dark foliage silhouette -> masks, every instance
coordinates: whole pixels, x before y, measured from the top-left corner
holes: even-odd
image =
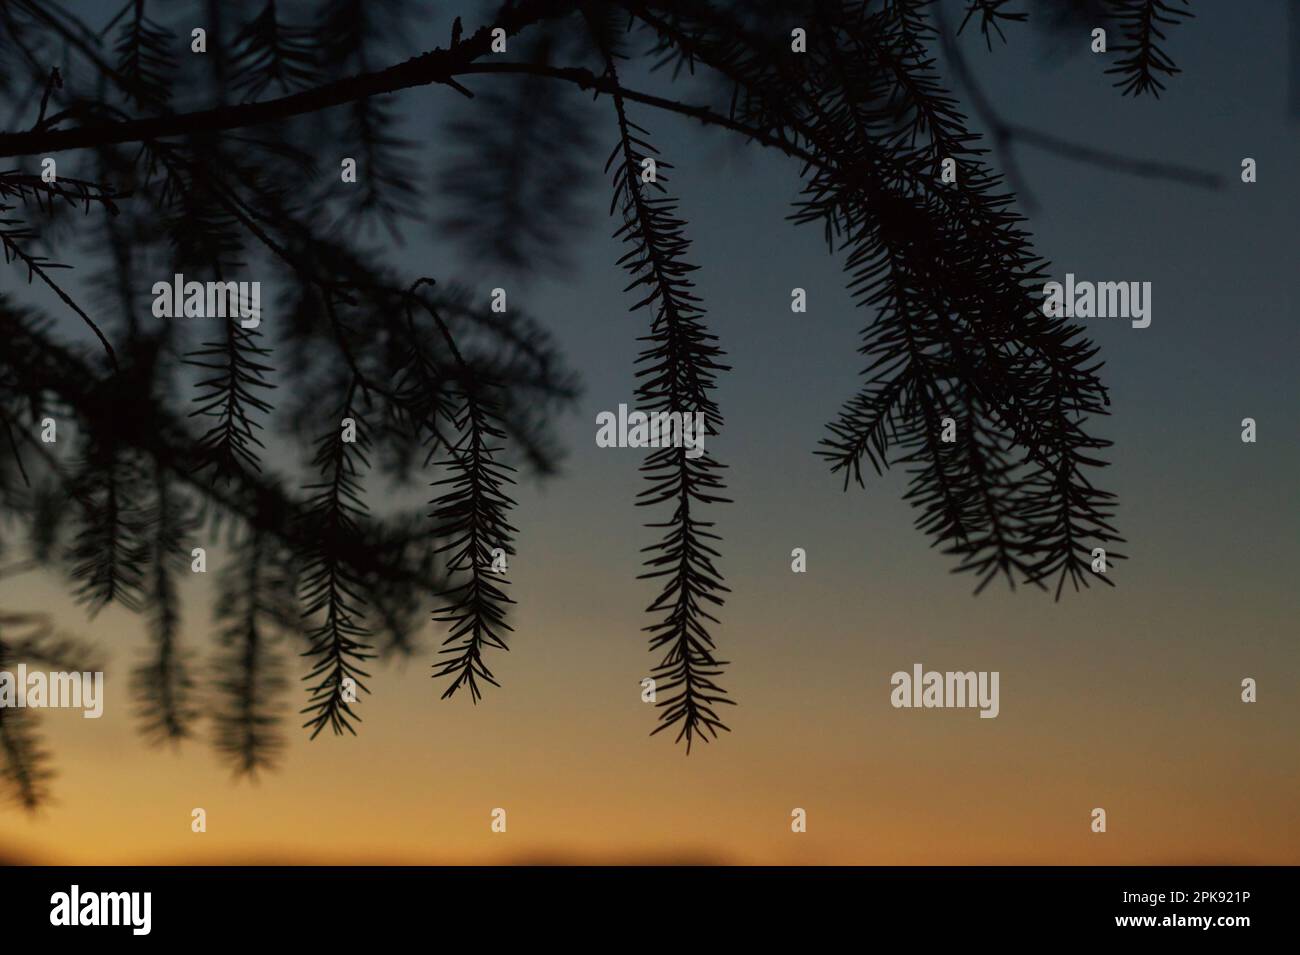
[[[7,546],[30,550],[21,568],[61,571],[91,614],[112,603],[143,613],[152,649],[132,674],[143,732],[159,742],[186,739],[206,713],[218,751],[239,774],[275,766],[292,653],[306,658],[304,729],[354,732],[372,659],[410,653],[428,613],[448,632],[433,675],[478,702],[510,633],[508,583],[493,561],[514,551],[510,490],[517,468],[545,476],[558,460],[547,422],[577,391],[542,325],[517,307],[495,315],[447,278],[401,275],[386,262],[389,245],[425,217],[474,256],[523,273],[562,264],[564,240],[582,220],[579,184],[594,144],[607,141],[618,263],[627,270],[633,311],[647,315],[635,395],[642,410],[700,413],[714,434],[724,425],[712,392],[726,366],[692,282],[686,227],[642,115],[675,112],[797,159],[803,184],[791,219],[820,227],[868,321],[859,346],[867,368],[817,451],[847,485],[893,465],[906,468],[917,525],[983,588],[996,577],[1055,590],[1090,583],[1092,548],[1117,544],[1112,496],[1093,482],[1107,443],[1086,430],[1089,417],[1108,413],[1097,351],[1078,326],[1042,315],[1034,295],[1048,275],[1009,193],[934,62],[943,43],[960,73],[962,29],[990,48],[1027,18],[1004,0],[970,1],[954,31],[926,0],[764,2],[523,0],[446,24],[447,45],[404,60],[396,50],[415,25],[407,3],[326,0],[302,19],[283,5],[128,1],[103,29],[46,0],[0,0],[0,95],[10,107],[9,132],[0,133],[0,238],[13,273],[53,293],[45,308],[0,292],[0,420],[6,452],[0,471]],[[726,591],[711,511],[726,499],[720,462],[663,447],[647,455],[639,504],[661,511],[643,575],[659,582],[646,629],[657,663],[659,725],[690,745],[726,729],[718,709],[729,702],[713,635]],[[146,291],[158,276],[229,282],[255,271],[277,287],[274,332],[229,318],[198,333],[151,317]],[[1176,69],[1159,44],[1185,12],[1175,4],[1124,0],[1095,13],[1123,37],[1114,71],[1124,94],[1157,94]],[[179,583],[198,539],[223,543],[213,662],[181,644]],[[433,84],[454,99],[441,133],[456,146],[428,189],[404,118],[385,94]],[[4,779],[27,806],[40,802],[48,772],[27,716],[0,710]],[[375,484],[432,486],[431,511],[376,514],[366,500]],[[0,661],[54,654],[45,631],[24,639],[29,616],[0,616]],[[45,250],[72,246],[104,260],[80,303]],[[977,88],[975,106],[1000,149],[1030,133],[1001,124]],[[365,175],[340,199],[335,157],[354,157]],[[648,73],[690,87],[693,102],[640,87]],[[1059,2],[1045,11],[1054,24],[1087,20],[1082,3]],[[37,164],[48,155],[82,174],[48,181]],[[53,309],[74,314],[87,334],[56,333]],[[297,466],[283,450],[293,434],[311,436]],[[944,158],[961,164],[958,184],[939,181]],[[204,54],[191,54],[191,26],[207,29]],[[61,428],[56,445],[38,438],[45,417]],[[791,54],[794,27],[807,30],[807,53]],[[955,421],[961,441],[941,441],[942,419]],[[494,27],[509,37],[509,53],[492,52]],[[657,178],[642,178],[645,158],[657,160]],[[1131,170],[1180,177],[1177,168]]]
[[[1125,94],[1141,95],[1148,92],[1157,97],[1165,87],[1158,74],[1170,77],[1180,71],[1159,45],[1166,40],[1164,31],[1191,16],[1187,0],[1111,0],[1114,15],[1122,30],[1123,41],[1114,45],[1113,51],[1126,54],[1105,71],[1109,74],[1117,74],[1116,86]]]
[[[48,766],[48,753],[43,747],[32,716],[27,710],[0,706],[0,753],[4,754],[0,767],[1,794],[14,800],[27,809],[34,809],[48,797],[48,783],[52,773]],[[99,666],[92,650],[76,639],[56,632],[45,614],[0,613],[0,670],[7,670],[22,662],[34,667],[45,666],[55,670],[74,670]]]

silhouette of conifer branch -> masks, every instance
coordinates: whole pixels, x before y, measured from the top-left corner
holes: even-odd
[[[386,69],[351,75],[280,98],[192,112],[130,119],[99,120],[69,129],[50,129],[37,132],[0,134],[0,157],[51,153],[63,150],[135,142],[155,141],[170,137],[212,133],[282,121],[407,88],[435,83],[457,86],[454,75],[490,49],[493,29],[502,28],[511,36],[541,21],[567,16],[577,5],[565,0],[513,0],[502,7],[491,22],[463,39],[451,50],[436,49]]]
[[[594,146],[585,113],[576,110],[568,92],[533,82],[506,81],[457,104],[443,125],[443,136],[457,147],[436,170],[443,213],[435,224],[439,234],[452,236],[473,259],[492,261],[519,274],[565,265],[564,244],[559,240],[583,219],[584,165]],[[519,42],[520,54],[531,67],[546,67],[561,44],[559,36],[543,31]],[[573,186],[559,192],[551,187],[554,182],[569,182]]]
[[[379,221],[396,237],[395,220],[412,215],[420,194],[416,182],[406,171],[416,160],[409,152],[414,143],[398,134],[399,120],[392,107],[376,96],[351,99],[338,117],[335,134],[345,154],[356,159],[362,173],[338,223],[359,217],[364,223]],[[373,58],[386,52],[389,38],[402,30],[400,8],[391,5],[370,3],[359,0],[332,0],[322,5],[315,24],[316,57],[328,78],[336,81],[372,70]]]
[[[187,538],[227,530],[237,561],[222,573],[215,743],[240,775],[274,765],[279,744],[275,698],[285,680],[273,642],[290,631],[308,636],[308,729],[354,730],[339,685],[376,653],[411,651],[417,616],[432,595],[449,633],[434,674],[477,697],[494,678],[486,657],[507,645],[507,581],[491,568],[494,548],[512,554],[510,453],[545,474],[557,459],[546,423],[576,392],[548,337],[528,315],[489,313],[453,287],[412,286],[338,223],[336,171],[319,178],[313,158],[323,141],[360,164],[347,212],[392,220],[424,211],[409,173],[402,115],[384,96],[434,84],[468,97],[454,119],[453,197],[475,199],[476,219],[454,204],[441,217],[475,254],[530,266],[559,248],[578,207],[533,191],[533,185],[580,172],[587,116],[538,79],[611,96],[620,134],[609,164],[635,306],[652,312],[635,398],[647,412],[703,413],[713,435],[723,422],[711,393],[723,359],[691,285],[684,224],[661,182],[641,184],[634,160],[656,153],[626,105],[677,113],[798,158],[803,189],[791,219],[818,226],[843,263],[854,302],[872,313],[861,336],[864,373],[818,450],[846,482],[863,483],[863,469],[905,468],[917,524],[981,590],[996,577],[1061,590],[1089,585],[1093,548],[1116,544],[1112,496],[1092,483],[1107,443],[1088,430],[1108,404],[1096,348],[1075,324],[1043,315],[1036,295],[1048,273],[1008,192],[934,64],[936,6],[919,0],[739,4],[714,0],[514,0],[469,34],[456,21],[449,46],[392,63],[405,23],[402,5],[326,0],[308,26],[290,23],[273,0],[238,11],[208,3],[209,55],[184,58],[159,5],[130,0],[101,36],[55,2],[2,0],[0,93],[16,103],[0,156],[93,149],[93,179],[45,181],[23,169],[0,173],[0,232],[7,258],[46,284],[101,337],[114,377],[0,296],[0,510],[25,524],[34,555],[73,573],[92,608],[113,601],[148,611],[154,656],[136,675],[148,727],[176,739],[189,724],[191,681],[176,643],[177,589]],[[672,509],[646,556],[647,577],[664,578],[647,626],[663,694],[656,733],[673,725],[688,746],[725,728],[710,624],[725,592],[705,508],[724,494],[718,463],[663,447],[647,456],[638,504]],[[218,280],[256,264],[278,285],[287,363],[233,317],[194,352],[181,322],[152,323],[137,299],[157,262]],[[112,333],[124,359],[54,279],[59,264],[41,255],[78,210],[106,214],[93,240],[114,247],[111,275],[98,277],[119,314]],[[1160,48],[1166,28],[1189,15],[1172,1],[1115,0],[1126,58],[1114,65],[1125,93],[1157,93],[1176,68]],[[272,374],[288,378],[287,432],[318,432],[321,407],[355,418],[358,442],[343,443],[332,419],[313,456],[320,482],[292,494],[257,453],[271,424]],[[649,61],[704,76],[725,94],[702,106],[622,85],[614,66],[623,25],[652,36]],[[430,526],[405,514],[376,520],[363,504],[362,475],[420,482],[441,468]],[[953,70],[999,144],[1010,136],[1091,163],[1114,158],[1001,123],[960,65]],[[195,423],[173,412],[167,400],[178,353],[200,370]],[[1023,17],[1002,0],[967,0],[964,14],[986,37]],[[44,412],[75,421],[75,439],[53,451],[33,436]],[[514,60],[488,55],[494,26],[505,28]],[[808,27],[808,52],[790,55],[788,25]],[[1137,173],[1171,175],[1174,167],[1127,164]],[[938,176],[946,158],[959,163],[956,183]],[[209,103],[188,94],[201,77]],[[112,218],[129,193],[131,216]],[[434,320],[415,324],[416,305]]]
[[[193,417],[215,419],[199,441],[197,468],[210,469],[217,478],[226,479],[241,470],[260,471],[259,450],[265,446],[256,433],[264,428],[256,416],[269,414],[272,406],[261,394],[276,387],[266,379],[274,369],[264,361],[271,351],[257,342],[257,331],[242,326],[240,314],[231,314],[224,319],[222,341],[206,341],[186,356],[186,364],[209,376],[196,380]],[[144,150],[148,168],[163,177],[159,203],[174,224],[167,233],[175,237],[174,266],[182,275],[186,269],[199,269],[220,283],[228,271],[241,264],[245,246],[238,216],[226,205],[218,172],[197,159],[200,146],[154,143]]]
[[[360,544],[358,520],[369,510],[361,497],[360,473],[370,465],[367,457],[370,441],[360,412],[354,407],[355,381],[349,389],[338,420],[318,442],[314,465],[323,480],[304,489],[315,492],[309,500],[307,537],[315,543],[300,576],[304,618],[324,617],[307,635],[312,645],[305,655],[313,664],[306,678],[310,704],[303,710],[313,738],[328,725],[337,736],[346,731],[356,734],[350,720],[359,719],[346,695],[344,680],[353,680],[355,692],[369,692],[362,679],[370,677],[360,666],[374,655],[369,644],[362,642],[370,633],[363,622],[365,601],[358,577],[341,555]],[[342,423],[350,418],[355,428],[355,441],[345,440]]]
[[[3,215],[14,210],[14,206],[0,201],[0,244],[3,248],[5,264],[20,263],[26,268],[29,285],[35,279],[39,279],[89,327],[99,340],[111,363],[116,367],[116,355],[110,343],[98,326],[90,317],[50,275],[50,271],[70,268],[70,266],[52,261],[46,257],[26,250],[23,244],[38,239],[37,233],[20,220]],[[23,188],[11,178],[6,189],[18,190]],[[88,195],[85,208],[89,209],[90,203]]]
[[[277,632],[298,631],[295,585],[286,557],[272,535],[253,526],[243,535],[236,548],[236,560],[223,571],[216,613],[221,651],[216,662],[218,704],[213,715],[213,732],[217,750],[238,775],[255,776],[259,771],[274,768],[284,747],[280,697],[287,686],[283,661],[272,643]]]
[[[147,603],[150,617],[151,657],[132,671],[132,688],[146,736],[157,742],[177,742],[190,736],[199,712],[193,675],[180,643],[181,611],[176,576],[189,570],[189,549],[186,545],[195,528],[185,500],[174,486],[170,475],[162,464],[155,460],[153,464],[154,501],[146,522],[149,529],[149,557]]]
[[[256,100],[273,83],[284,93],[313,84],[319,77],[313,33],[307,28],[290,26],[279,21],[276,0],[268,0],[261,12],[243,26],[235,36],[230,56],[232,88],[242,93],[247,100]]]
[[[480,680],[500,686],[483,656],[489,648],[508,650],[505,634],[513,629],[506,621],[507,606],[515,602],[504,593],[509,579],[492,569],[494,548],[512,555],[514,527],[505,518],[513,502],[504,489],[514,482],[509,473],[515,469],[495,460],[501,446],[490,443],[504,438],[483,398],[469,387],[458,396],[463,400],[451,423],[459,436],[450,447],[445,467],[449,476],[433,482],[431,486],[444,489],[432,502],[435,534],[448,542],[439,549],[447,554],[446,563],[455,583],[442,595],[444,603],[433,615],[436,622],[450,625],[442,652],[448,657],[435,665],[434,678],[452,677],[442,696],[450,699],[461,687],[468,687],[473,702],[481,698]]]
[[[228,649],[219,662],[217,689],[221,697],[236,701],[224,706],[214,739],[230,761],[244,772],[271,764],[276,747],[269,698],[281,677],[262,634],[269,625],[278,631],[300,628],[291,585],[275,585],[272,581],[291,579],[290,562],[311,569],[328,541],[316,530],[320,525],[320,495],[301,503],[285,495],[276,485],[242,474],[219,486],[196,476],[183,424],[160,405],[147,415],[132,409],[130,387],[122,405],[106,401],[102,389],[130,385],[131,376],[102,385],[73,354],[43,338],[20,312],[0,307],[0,325],[23,377],[3,384],[25,394],[55,393],[91,434],[114,434],[119,451],[146,455],[167,468],[172,481],[185,484],[188,492],[206,498],[207,524],[217,527],[232,520],[278,545],[264,548],[273,556],[257,560],[262,589],[256,598],[261,618],[258,640],[251,648],[246,614],[236,621],[241,633],[224,638]],[[409,532],[410,520],[402,516],[382,523],[355,516],[356,533],[327,554],[342,579],[357,581],[352,589],[369,594],[384,625],[404,628],[388,637],[396,647],[408,640],[406,620],[420,593],[427,598],[446,589],[432,560],[433,542]],[[74,496],[88,489],[74,484],[67,493]],[[248,606],[252,598],[239,605],[231,596],[229,607]],[[123,424],[138,421],[136,429]],[[256,749],[252,756],[235,758]]]
[[[689,275],[697,267],[685,261],[689,246],[675,203],[662,184],[670,164],[658,158],[645,130],[628,119],[622,95],[612,93],[620,137],[605,166],[615,188],[611,212],[617,207],[624,220],[613,236],[630,247],[619,260],[633,278],[627,289],[643,296],[631,309],[651,308],[653,314],[647,347],[641,354],[637,395],[642,411],[702,415],[706,433],[718,434],[724,421],[711,393],[723,354],[703,322],[703,311]],[[683,445],[650,451],[641,469],[651,486],[638,495],[638,506],[672,505],[669,521],[647,525],[666,530],[663,539],[646,549],[648,571],[641,578],[665,578],[662,590],[646,612],[663,617],[644,629],[650,634],[650,650],[665,653],[653,671],[657,692],[668,694],[657,702],[660,723],[653,733],[677,726],[677,741],[685,739],[688,753],[694,740],[708,741],[727,728],[716,707],[734,703],[716,681],[727,662],[717,659],[709,625],[719,623],[711,608],[721,606],[726,588],[713,561],[719,554],[708,542],[720,539],[698,515],[704,505],[726,502],[720,466],[706,451],[697,458],[691,458]],[[655,196],[642,186],[641,162],[648,157],[656,160]],[[612,55],[607,60],[608,76],[618,82]]]
[[[1172,27],[1195,15],[1187,8],[1188,0],[1177,0],[1181,6],[1166,0],[1108,0],[1108,7],[1122,32],[1123,42],[1111,45],[1111,52],[1127,54],[1105,70],[1106,74],[1117,74],[1115,85],[1126,95],[1138,96],[1149,93],[1158,98],[1165,87],[1159,75],[1170,77],[1181,71],[1159,45],[1167,39],[1162,28]]]
[[[1005,44],[1006,37],[997,21],[1004,20],[1011,22],[1023,22],[1028,19],[1028,14],[1021,12],[1007,11],[1003,9],[1010,0],[970,0],[967,6],[965,15],[957,31],[959,35],[975,14],[979,14],[979,28],[988,48],[992,50],[992,39],[990,28],[997,33]]]
[[[31,713],[15,708],[0,708],[0,765],[0,780],[7,794],[29,812],[35,810],[48,799],[48,783],[54,774],[50,766],[50,754],[42,745],[34,725],[36,721]],[[0,666],[4,665],[3,654],[0,654]]]
[[[480,681],[500,686],[483,656],[488,649],[508,650],[506,634],[513,629],[506,620],[511,599],[503,589],[510,581],[494,568],[494,550],[513,556],[515,528],[508,521],[509,510],[515,505],[508,492],[514,468],[497,460],[504,434],[492,404],[493,383],[475,374],[464,358],[437,307],[418,295],[421,286],[432,281],[422,278],[409,289],[407,308],[416,303],[428,312],[453,355],[454,372],[429,367],[426,373],[452,381],[450,429],[454,437],[442,438],[446,445],[445,476],[430,486],[443,489],[430,503],[435,536],[443,542],[437,552],[444,555],[451,582],[433,616],[435,622],[450,625],[441,654],[447,658],[435,664],[434,678],[452,677],[441,698],[447,699],[466,686],[474,703],[482,697]],[[408,310],[408,322],[415,323]]]
[[[264,378],[272,368],[260,360],[270,354],[269,349],[258,345],[253,331],[240,327],[238,315],[224,321],[225,338],[224,342],[206,342],[186,359],[189,365],[214,372],[211,377],[199,380],[196,387],[201,391],[193,400],[201,406],[190,414],[217,419],[199,441],[200,468],[213,467],[217,476],[226,477],[241,469],[260,470],[257,448],[265,447],[256,432],[264,426],[253,417],[253,412],[270,413],[271,406],[255,389],[271,390],[275,387]]]
[[[48,784],[54,775],[50,765],[50,755],[41,743],[36,727],[38,721],[31,711],[14,707],[0,707],[0,792],[30,812],[42,805],[48,799]],[[69,672],[95,670],[101,667],[83,642],[56,632],[45,614],[0,612],[0,671],[12,672],[19,663]]]
[[[38,211],[49,214],[59,201],[74,208],[79,207],[88,212],[96,204],[110,213],[110,218],[120,210],[116,201],[124,197],[99,183],[71,177],[60,177],[49,183],[38,175],[25,172],[19,168],[0,172],[0,198],[12,199],[34,204]]]
[[[168,108],[171,97],[171,79],[175,70],[174,51],[176,36],[148,16],[147,0],[129,0],[117,17],[123,18],[116,50],[118,58],[117,74],[125,81],[124,85],[129,98],[138,106],[152,112],[161,112]]]
[[[996,176],[981,161],[982,149],[934,72],[927,44],[934,34],[920,2],[898,2],[870,14],[859,4],[819,3],[808,14],[819,39],[804,56],[789,58],[767,38],[752,36],[742,21],[710,5],[683,2],[662,13],[640,0],[626,4],[658,33],[661,60],[689,60],[715,69],[736,85],[735,116],[816,154],[795,221],[821,223],[831,248],[845,248],[851,289],[860,305],[876,309],[876,318],[864,333],[868,383],[834,423],[821,451],[846,478],[860,480],[863,454],[878,469],[892,462],[909,464],[913,478],[906,498],[919,509],[918,525],[959,558],[959,570],[1019,570],[1034,584],[1056,571],[1072,576],[1091,572],[1080,544],[1112,541],[1107,497],[1084,494],[1082,469],[1104,463],[1083,454],[1106,446],[1080,430],[1078,416],[1105,413],[1106,393],[1097,376],[1096,348],[1063,319],[1043,316],[1033,293],[1047,275]],[[1038,520],[1032,528],[1000,523],[991,534],[992,505],[1005,497],[1013,475],[1017,501]],[[1068,505],[1073,521],[1063,525],[1041,506],[1043,492]],[[960,426],[965,454],[942,440],[944,417]],[[950,156],[961,164],[957,183],[940,183],[939,163]]]
[[[76,599],[85,604],[92,617],[110,603],[117,603],[129,610],[140,610],[145,600],[144,572],[148,559],[148,544],[144,537],[145,517],[133,491],[137,483],[138,460],[128,451],[111,445],[92,448],[76,480],[83,505],[83,525],[70,552],[73,580],[81,581],[75,592]]]

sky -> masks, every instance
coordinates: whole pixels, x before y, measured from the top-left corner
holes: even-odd
[[[1170,33],[1169,53],[1183,69],[1159,100],[1121,98],[1082,36],[1049,42],[1013,23],[1007,48],[961,38],[985,92],[1007,119],[1094,147],[1197,167],[1224,177],[1217,192],[1137,177],[1022,147],[1015,156],[1038,202],[1029,226],[1056,276],[1152,282],[1152,326],[1085,319],[1104,356],[1113,414],[1093,426],[1114,443],[1104,481],[1117,494],[1127,559],[1112,570],[1116,586],[1061,596],[992,587],[979,596],[913,526],[900,473],[846,491],[813,452],[825,424],[859,385],[859,332],[865,323],[818,231],[785,222],[799,182],[790,160],[642,109],[634,114],[675,166],[672,184],[688,222],[699,290],[732,368],[716,392],[727,426],[708,446],[725,464],[732,503],[716,510],[729,595],[715,636],[728,667],[730,733],[686,756],[655,724],[638,686],[652,664],[641,632],[653,585],[639,580],[639,549],[653,540],[637,508],[639,452],[595,447],[595,415],[632,401],[633,365],[647,316],[630,315],[600,171],[607,145],[591,156],[592,215],[564,273],[509,287],[549,327],[584,383],[584,394],[556,428],[568,454],[559,477],[520,487],[512,594],[518,603],[512,649],[494,668],[503,685],[478,704],[439,701],[428,652],[375,674],[358,738],[293,738],[280,770],[253,783],[234,780],[206,745],[152,750],[136,735],[125,678],[145,636],[141,619],[113,608],[87,622],[57,578],[0,579],[0,606],[47,610],[108,653],[107,714],[95,722],[70,711],[41,714],[58,770],[55,804],[33,816],[0,808],[0,856],[44,863],[278,863],[714,862],[753,864],[1300,864],[1300,661],[1294,569],[1300,557],[1296,257],[1298,123],[1287,118],[1286,5],[1260,0],[1248,5],[1194,3],[1198,17]],[[935,670],[998,670],[1001,711],[892,709],[890,675],[918,663]],[[482,291],[517,280],[484,270],[426,232],[396,254],[413,275],[435,263]],[[200,583],[187,590],[185,638],[192,647],[210,647],[211,593]],[[403,109],[432,122],[449,91],[425,88],[400,94]],[[442,4],[412,44],[443,44],[450,15]],[[808,289],[808,313],[790,313],[791,288]],[[1242,158],[1258,160],[1258,183],[1239,182]],[[1258,680],[1258,703],[1240,702],[1244,677]],[[807,550],[807,574],[790,572],[793,547]],[[1240,441],[1241,418],[1257,420],[1257,443]],[[1107,833],[1089,830],[1094,807],[1107,809]],[[192,808],[206,809],[207,832],[190,832]],[[492,809],[507,809],[507,832],[490,831]],[[792,809],[807,811],[807,833],[791,833]]]

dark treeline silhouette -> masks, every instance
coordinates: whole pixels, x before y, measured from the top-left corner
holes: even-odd
[[[724,427],[712,390],[727,365],[692,284],[688,236],[650,130],[655,112],[681,114],[797,160],[796,221],[820,227],[865,315],[863,379],[821,442],[820,452],[846,485],[890,466],[905,467],[917,523],[981,589],[998,577],[1059,592],[1093,580],[1092,548],[1116,544],[1112,496],[1093,481],[1106,443],[1087,428],[1108,406],[1098,353],[1077,324],[1043,316],[1037,295],[1047,275],[1022,218],[934,61],[940,46],[964,70],[962,45],[1013,42],[1027,15],[1001,0],[966,3],[959,23],[925,1],[516,0],[472,23],[472,11],[438,12],[446,44],[405,60],[397,46],[415,27],[416,7],[394,0],[330,0],[316,5],[128,2],[103,26],[47,0],[0,0],[0,93],[9,115],[0,138],[0,236],[11,276],[45,288],[48,308],[0,293],[0,493],[8,574],[46,567],[61,574],[90,614],[112,603],[139,612],[153,648],[132,676],[143,729],[153,740],[183,740],[209,715],[217,748],[243,774],[274,765],[293,654],[307,657],[305,729],[352,732],[372,657],[411,652],[430,613],[448,632],[434,669],[446,697],[496,684],[494,655],[507,647],[508,579],[493,568],[494,552],[513,553],[510,488],[516,468],[546,476],[558,459],[548,422],[577,392],[543,325],[514,303],[501,315],[442,275],[399,275],[389,253],[401,229],[431,228],[481,259],[521,272],[556,267],[575,227],[588,153],[608,150],[616,260],[628,272],[630,305],[647,316],[636,391],[641,409],[702,413],[713,433]],[[720,462],[664,447],[647,455],[640,497],[661,536],[647,551],[646,573],[659,589],[648,608],[660,724],[689,745],[724,730],[722,668],[713,633],[725,590],[710,512],[726,498]],[[1180,2],[1034,3],[1029,20],[1061,33],[1103,23],[1115,32],[1110,71],[1124,94],[1157,93],[1176,71],[1162,44],[1185,13]],[[260,279],[277,288],[274,329],[154,319],[148,300],[152,283],[177,273],[196,281]],[[190,572],[191,548],[222,541],[212,675],[180,641],[179,579]],[[418,147],[385,93],[433,85],[448,99],[442,135],[455,146],[427,187]],[[0,709],[3,779],[27,806],[39,803],[48,771],[28,713]],[[65,659],[71,647],[29,612],[0,615],[0,662]],[[375,515],[364,496],[374,483],[433,487],[431,508]],[[1019,142],[1070,151],[1002,122],[976,88],[979,115],[1004,155]],[[270,432],[312,437],[298,474],[266,446]],[[94,283],[82,298],[65,286],[63,269],[73,261]],[[43,176],[42,159],[72,156],[78,178]],[[340,158],[356,159],[358,182],[340,189]],[[53,312],[77,319],[84,334],[55,333]],[[941,183],[942,160],[959,162],[959,182]],[[1156,166],[1131,172],[1188,177],[1187,170]],[[942,441],[943,419],[955,422],[960,441]],[[56,422],[58,441],[42,440],[44,419]]]

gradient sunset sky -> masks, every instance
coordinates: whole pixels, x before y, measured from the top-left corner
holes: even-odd
[[[1193,3],[1197,18],[1172,31],[1168,51],[1183,69],[1159,100],[1122,98],[1080,34],[1071,53],[1021,24],[990,55],[977,33],[961,38],[987,92],[1008,119],[1098,148],[1196,166],[1224,177],[1219,191],[1143,179],[1021,148],[1016,157],[1039,203],[1029,226],[1057,276],[1153,283],[1152,326],[1085,320],[1105,359],[1113,415],[1093,426],[1115,442],[1103,482],[1120,496],[1117,524],[1128,541],[1112,587],[1061,596],[994,586],[979,597],[913,526],[900,472],[846,493],[813,452],[825,424],[859,384],[859,331],[870,316],[852,306],[840,268],[815,231],[783,221],[799,185],[790,161],[644,109],[633,113],[671,161],[710,323],[733,365],[717,392],[728,426],[709,446],[725,464],[732,504],[716,509],[729,596],[715,634],[737,706],[726,713],[732,732],[686,756],[656,724],[638,684],[653,662],[640,631],[654,585],[636,580],[647,512],[634,506],[641,452],[595,447],[595,415],[633,401],[633,363],[647,316],[629,314],[601,169],[614,130],[607,124],[589,167],[591,217],[565,274],[521,284],[463,261],[420,226],[396,259],[409,274],[454,274],[484,292],[499,284],[554,331],[586,391],[558,428],[568,453],[560,477],[520,487],[512,595],[518,602],[512,650],[493,667],[503,685],[475,708],[464,698],[441,702],[429,668],[438,634],[428,625],[425,652],[375,674],[358,737],[306,739],[294,720],[302,689],[294,686],[283,768],[253,784],[233,780],[202,740],[174,752],[148,748],[136,734],[126,677],[145,643],[142,619],[114,608],[87,622],[60,580],[29,575],[0,581],[0,607],[47,611],[108,655],[106,716],[96,722],[69,711],[41,714],[57,769],[55,804],[33,816],[0,807],[0,856],[42,863],[428,863],[685,861],[780,864],[1300,864],[1300,651],[1296,568],[1300,563],[1297,241],[1300,123],[1288,119],[1286,3],[1248,4]],[[999,670],[1001,715],[980,720],[975,710],[893,710],[889,675],[917,663],[936,670]],[[187,587],[185,642],[206,655],[211,650],[211,591],[197,580]],[[453,5],[439,4],[410,31],[413,48],[445,44]],[[423,88],[400,96],[412,122],[432,124],[449,91]],[[790,314],[790,288],[808,289],[808,314]],[[1240,161],[1258,159],[1259,183],[1240,183]],[[808,573],[790,573],[791,548],[807,549]],[[1258,680],[1259,702],[1240,702],[1242,678]],[[1258,421],[1258,443],[1241,443],[1240,420]],[[493,808],[508,810],[508,832],[489,832]],[[1089,831],[1092,808],[1107,809],[1108,832]],[[207,833],[190,832],[191,808],[207,810]],[[792,808],[807,810],[808,832],[790,833]],[[6,292],[21,282],[11,266],[0,273]]]

